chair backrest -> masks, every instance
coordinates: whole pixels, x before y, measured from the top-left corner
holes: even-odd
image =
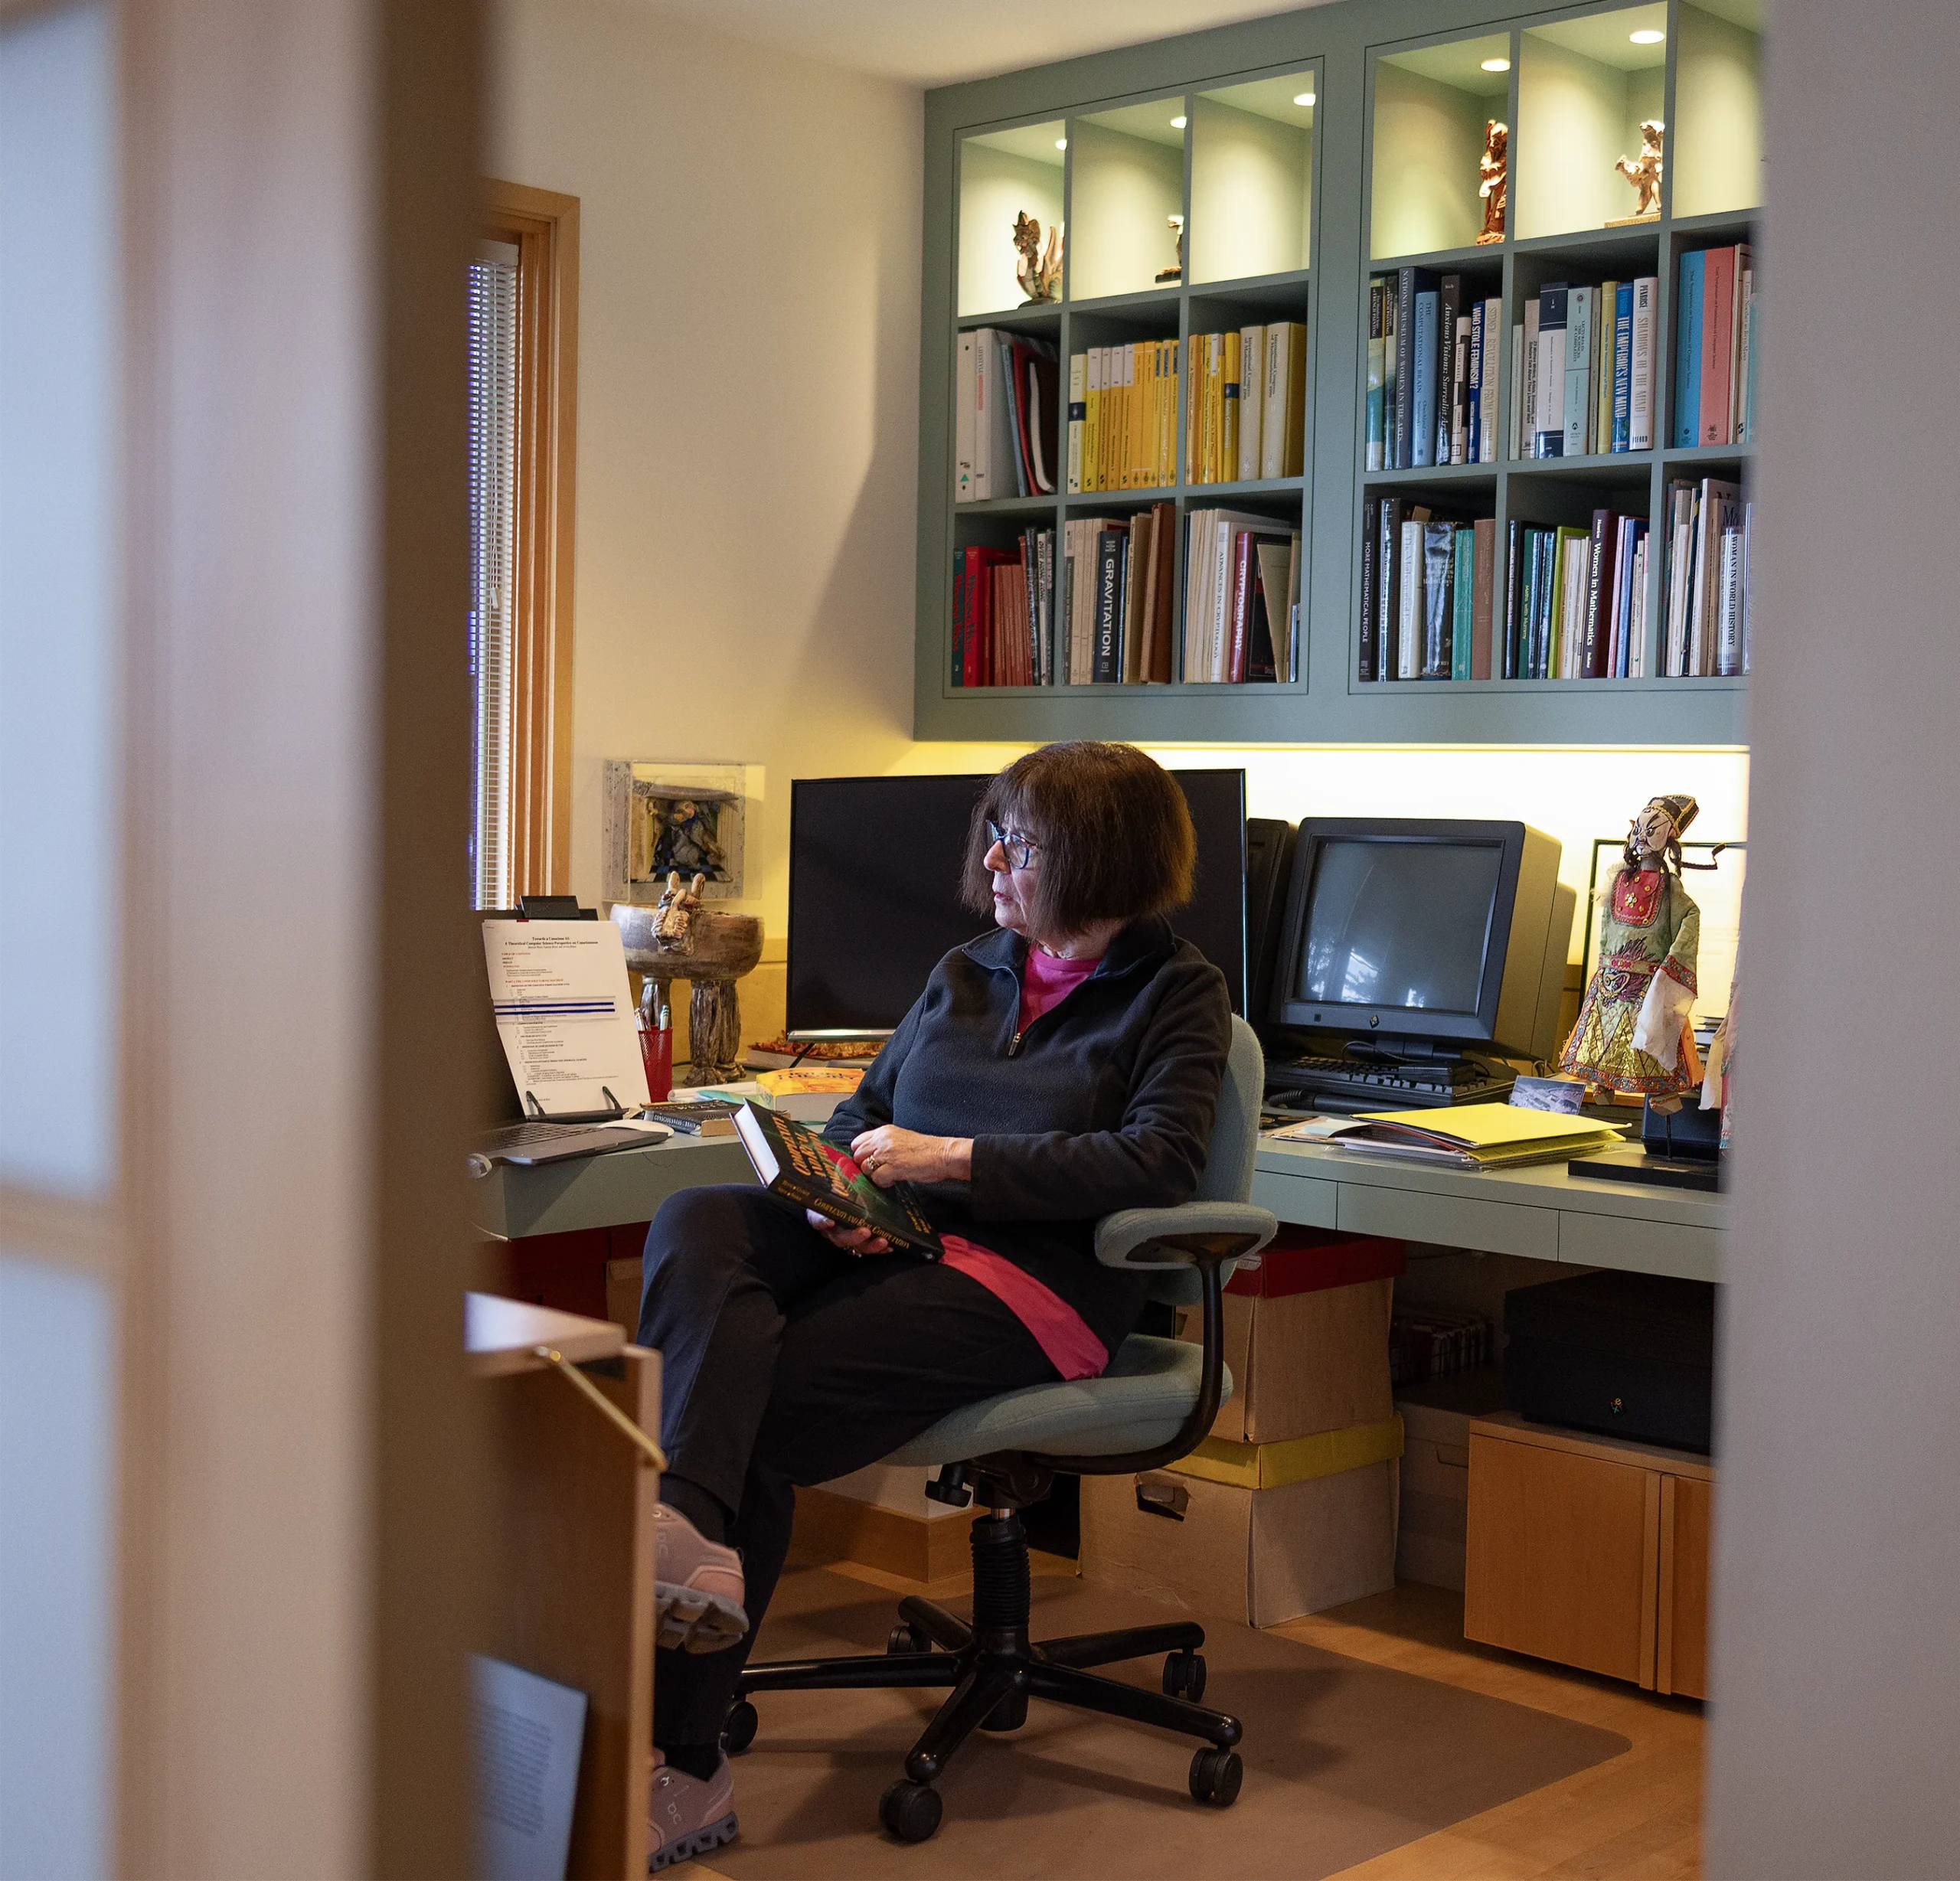
[[[1247,1021],[1235,1015],[1231,1021],[1231,1043],[1206,1165],[1200,1175],[1194,1200],[1243,1202],[1250,1199],[1258,1141],[1258,1124],[1263,1091],[1263,1054],[1256,1035]],[[1200,1277],[1194,1269],[1187,1267],[1152,1271],[1145,1289],[1151,1299],[1174,1305],[1194,1305],[1202,1298]]]
[[[1197,1185],[1197,1199],[1243,1202],[1250,1198],[1258,1141],[1258,1125],[1263,1091],[1263,1055],[1256,1034],[1246,1019],[1233,1016],[1230,1051],[1207,1162]]]

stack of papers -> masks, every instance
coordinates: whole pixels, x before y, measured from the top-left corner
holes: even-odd
[[[1452,1108],[1424,1109],[1308,1119],[1273,1132],[1272,1140],[1318,1141],[1334,1148],[1472,1169],[1563,1160],[1613,1146],[1623,1140],[1621,1127],[1595,1118],[1488,1102]]]

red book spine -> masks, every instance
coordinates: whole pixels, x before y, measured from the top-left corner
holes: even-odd
[[[1239,531],[1234,540],[1233,591],[1229,658],[1224,678],[1231,683],[1242,683],[1245,678],[1247,634],[1251,602],[1251,571],[1253,553],[1253,539],[1250,530]]]
[[[1736,250],[1732,247],[1705,251],[1702,312],[1699,442],[1704,445],[1730,443],[1729,423]]]
[[[983,550],[971,546],[963,551],[966,630],[963,650],[963,686],[971,687],[982,684],[981,669],[984,639],[987,631]]]

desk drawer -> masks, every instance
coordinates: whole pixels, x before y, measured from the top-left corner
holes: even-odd
[[[1566,1210],[1559,1212],[1558,1259],[1563,1262],[1711,1282],[1720,1280],[1722,1235],[1717,1230],[1622,1216]]]
[[[1334,1181],[1261,1171],[1256,1173],[1250,1199],[1255,1205],[1267,1209],[1282,1223],[1329,1230],[1337,1228],[1337,1193],[1339,1185]]]
[[[1559,1215],[1555,1210],[1345,1182],[1340,1184],[1336,1226],[1343,1232],[1395,1237],[1432,1243],[1553,1260],[1560,1259]]]

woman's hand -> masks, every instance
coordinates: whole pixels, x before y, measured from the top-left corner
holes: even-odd
[[[868,1229],[848,1227],[813,1210],[806,1210],[806,1220],[810,1226],[838,1250],[860,1256],[880,1256],[890,1251],[890,1242]]]
[[[972,1139],[929,1136],[887,1124],[862,1133],[853,1140],[850,1153],[862,1170],[880,1187],[889,1188],[900,1181],[929,1182],[970,1179]]]

